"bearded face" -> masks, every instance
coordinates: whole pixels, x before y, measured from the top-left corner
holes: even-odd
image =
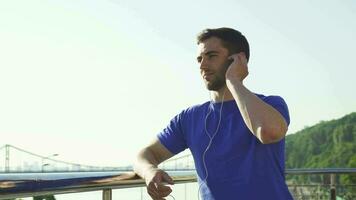
[[[211,74],[207,74],[207,76],[204,76],[204,81],[206,86],[208,90],[215,91],[217,91],[224,87],[226,84],[225,76],[226,72],[226,69],[223,69],[223,68],[219,70],[214,72],[211,72]]]
[[[229,67],[228,61],[228,57],[229,53],[227,49],[221,44],[221,39],[214,37],[210,37],[212,38],[207,39],[199,44],[198,49],[198,53],[197,60],[200,66],[200,72],[206,86],[208,90],[217,91],[223,88],[226,84],[225,76],[228,65]]]

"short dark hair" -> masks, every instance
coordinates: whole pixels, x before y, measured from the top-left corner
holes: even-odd
[[[245,36],[240,32],[234,29],[230,28],[223,27],[223,28],[210,29],[206,29],[199,33],[197,37],[197,44],[199,44],[208,39],[212,37],[216,37],[222,40],[222,44],[229,52],[229,54],[233,54],[243,52],[246,54],[247,61],[249,60],[250,54],[249,44]]]

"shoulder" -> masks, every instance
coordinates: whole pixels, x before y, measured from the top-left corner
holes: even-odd
[[[188,114],[188,115],[196,113],[205,112],[205,111],[208,107],[210,103],[209,101],[207,102],[206,102],[199,104],[194,105],[187,108],[182,111],[181,114]]]
[[[284,99],[280,96],[276,95],[268,95],[268,96],[261,94],[256,94],[255,92],[255,95],[265,102],[269,104],[276,105],[286,105],[286,103]]]
[[[182,123],[183,122],[189,122],[194,119],[195,119],[200,116],[201,116],[202,113],[206,113],[206,111],[210,104],[209,102],[204,102],[206,103],[198,104],[194,105],[184,109],[175,116],[173,120],[178,122],[178,121]]]
[[[290,123],[290,119],[289,110],[287,105],[285,101],[281,96],[275,95],[271,95],[267,96],[259,94],[254,94],[257,96],[266,103],[270,105],[278,111],[279,111],[282,116],[283,116],[289,126]]]

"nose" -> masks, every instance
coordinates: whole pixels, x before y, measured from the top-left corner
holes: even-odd
[[[201,70],[208,69],[208,65],[206,59],[204,58],[202,58],[201,62],[198,64],[200,64],[200,68]]]

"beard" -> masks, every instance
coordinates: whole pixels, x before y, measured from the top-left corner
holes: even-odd
[[[225,78],[226,70],[221,70],[217,72],[213,75],[213,76],[210,81],[204,80],[206,85],[207,89],[213,91],[218,91],[226,85],[226,80]]]

